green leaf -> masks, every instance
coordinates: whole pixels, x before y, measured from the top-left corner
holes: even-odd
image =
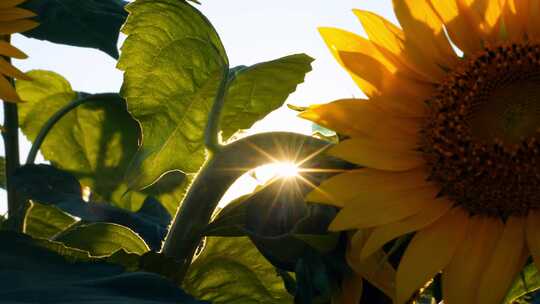
[[[71,226],[76,223],[76,219],[57,208],[53,206],[40,204],[33,202],[25,218],[25,233],[35,238],[39,238],[50,239]]]
[[[186,276],[184,283],[184,289],[199,299],[210,301],[215,304],[226,303],[245,304],[268,303],[292,303],[292,298],[286,291],[282,280],[278,275],[274,267],[263,258],[247,237],[227,238],[212,237],[207,239],[204,250],[191,266]]]
[[[239,70],[230,85],[225,100],[221,122],[222,135],[224,139],[228,139],[232,134],[241,129],[247,129],[254,123],[282,105],[290,94],[295,91],[297,86],[304,81],[305,74],[311,71],[311,62],[314,60],[305,54],[297,54],[270,61],[261,63],[245,68]]]
[[[148,247],[142,238],[130,229],[120,225],[109,223],[96,223],[92,224],[78,226],[62,234],[55,239],[65,244],[66,246],[81,249],[87,251],[93,256],[108,256],[121,249],[123,249],[128,252],[135,253],[141,255],[149,251]]]
[[[540,274],[537,268],[534,263],[529,263],[522,271],[521,275],[517,277],[513,285],[508,292],[504,303],[509,303],[507,304],[515,303],[516,300],[527,294],[540,289]]]
[[[94,198],[107,201],[112,201],[125,208],[136,211],[144,197],[139,193],[139,205],[132,206],[132,201],[123,200],[122,197],[128,186],[122,183],[124,173],[137,148],[137,143],[140,136],[137,124],[130,116],[126,110],[124,101],[118,96],[107,99],[92,101],[78,107],[63,117],[53,128],[46,138],[41,148],[43,156],[57,167],[68,171],[76,176],[80,181],[82,185],[90,187]],[[66,80],[56,73],[45,71],[32,71],[28,74],[34,80],[30,81],[20,81],[16,83],[17,91],[21,97],[26,102],[19,107],[20,119],[20,125],[24,134],[33,142],[42,127],[51,115],[70,102],[78,98],[78,94],[74,91]]]
[[[6,303],[89,303],[123,303],[146,304],[174,303],[187,304],[206,303],[197,301],[178,288],[171,282],[158,275],[145,272],[126,272],[123,267],[107,263],[102,259],[90,258],[87,253],[66,247],[59,243],[42,240],[34,240],[27,236],[13,233],[0,231],[0,244],[7,244],[0,251],[0,286],[1,302]]]
[[[163,205],[168,211],[170,215],[175,215],[180,203],[187,192],[187,190],[193,179],[194,175],[187,175],[179,171],[171,171],[161,176],[157,182],[141,191],[144,194],[154,197],[163,204]],[[135,192],[132,191],[127,194],[130,195]]]
[[[36,20],[41,24],[36,28],[22,34],[28,37],[40,39],[62,44],[66,44],[74,46],[95,48],[103,51],[113,57],[118,59],[117,43],[120,29],[127,16],[127,12],[123,9],[127,2],[120,0],[31,0],[21,5],[21,6],[34,12],[37,14]]]
[[[146,199],[139,211],[133,212],[113,206],[108,203],[85,202],[81,197],[81,187],[77,180],[69,173],[45,164],[38,165],[25,165],[17,169],[12,179],[14,187],[16,188],[21,199],[37,201],[44,204],[53,205],[72,215],[80,218],[86,222],[109,222],[128,227],[143,237],[148,245],[155,250],[159,250],[166,233],[171,217],[158,202],[150,197]]]
[[[147,195],[151,195],[160,201],[171,214],[175,213],[189,183],[182,172],[175,172],[143,193],[131,192],[126,195],[127,185],[124,181],[124,176],[131,160],[138,148],[138,140],[140,136],[139,126],[127,111],[125,103],[118,95],[110,94],[108,99],[96,100],[78,107],[66,115],[55,125],[46,138],[41,148],[43,156],[54,165],[75,175],[83,185],[91,189],[93,199],[111,202],[120,207],[133,211],[138,210]],[[51,115],[81,95],[72,89],[69,83],[61,76],[53,72],[45,71],[30,71],[31,81],[17,81],[17,91],[26,102],[19,106],[20,122],[23,133],[33,142],[42,127]]]
[[[118,68],[125,71],[122,92],[127,101],[129,111],[141,125],[143,136],[142,145],[138,151],[128,175],[131,189],[141,189],[153,183],[164,173],[175,170],[191,173],[197,172],[205,159],[204,130],[212,104],[227,65],[225,52],[217,34],[205,17],[191,5],[184,1],[172,0],[139,0],[125,7],[130,13],[122,32],[129,35],[123,46]]]

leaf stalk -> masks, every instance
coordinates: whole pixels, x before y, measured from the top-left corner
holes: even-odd
[[[45,139],[49,133],[60,119],[73,110],[79,106],[88,102],[101,100],[114,99],[118,98],[118,93],[107,93],[95,94],[91,95],[86,93],[79,93],[79,98],[69,103],[63,107],[51,116],[43,126],[40,130],[33,143],[29,152],[26,160],[26,164],[33,164],[35,161],[38,152]]]
[[[220,129],[221,113],[223,108],[227,90],[231,81],[229,78],[229,66],[226,64],[224,64],[222,75],[222,81],[221,81],[209,115],[209,118],[206,127],[204,136],[206,148],[212,153],[217,153],[223,148],[220,142],[219,133]]]

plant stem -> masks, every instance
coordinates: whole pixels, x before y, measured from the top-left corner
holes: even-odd
[[[2,131],[5,149],[5,168],[8,212],[8,217],[12,223],[16,224],[14,228],[17,230],[22,230],[22,221],[17,221],[17,216],[20,212],[21,207],[14,187],[11,182],[11,177],[20,165],[18,129],[19,125],[18,118],[18,111],[17,104],[3,101],[4,119],[4,128]],[[9,35],[5,35],[1,39],[9,43],[11,36]],[[15,84],[13,78],[7,77],[8,80],[13,87]],[[7,57],[3,57],[10,65],[11,63],[11,58]]]
[[[5,150],[5,164],[6,184],[8,207],[8,217],[14,219],[17,215],[20,208],[16,192],[11,182],[11,177],[20,165],[18,139],[18,111],[17,104],[4,101],[3,103],[4,115],[4,130],[2,134],[3,135]]]
[[[227,89],[230,83],[229,74],[229,68],[226,63],[223,68],[222,77],[217,93],[210,112],[208,122],[206,126],[205,133],[205,145],[208,150],[212,153],[216,153],[221,150],[222,146],[219,139],[220,124],[221,112],[223,107]]]
[[[261,165],[276,161],[284,161],[294,159],[304,159],[327,147],[330,143],[311,137],[295,133],[277,132],[259,134],[247,137],[222,147],[221,151],[208,160],[191,186],[174,219],[162,249],[162,253],[179,261],[183,266],[175,279],[178,283],[182,282],[194,254],[203,236],[202,233],[222,196],[236,179],[248,171]]]
[[[92,101],[101,101],[112,98],[117,99],[121,97],[116,93],[105,93],[89,95],[85,93],[79,93],[80,97],[66,105],[51,116],[40,130],[36,138],[33,143],[29,152],[26,160],[26,164],[33,164],[40,148],[45,139],[48,134],[59,120],[68,113],[79,106],[85,103]]]

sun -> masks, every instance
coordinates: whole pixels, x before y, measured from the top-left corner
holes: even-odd
[[[256,169],[255,174],[258,180],[264,183],[265,182],[273,178],[293,178],[299,176],[299,169],[298,165],[293,162],[289,161],[282,162],[276,162],[265,165],[260,167]]]

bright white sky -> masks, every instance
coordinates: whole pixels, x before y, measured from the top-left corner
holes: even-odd
[[[220,35],[228,54],[231,66],[242,65],[249,65],[296,53],[305,53],[316,59],[313,65],[313,71],[308,74],[304,83],[289,98],[287,102],[296,105],[306,105],[331,101],[338,98],[359,97],[363,95],[353,82],[334,60],[317,32],[317,27],[324,26],[338,27],[363,35],[362,27],[350,9],[355,8],[373,11],[395,22],[390,0],[293,0],[257,0],[200,0],[203,4],[198,7],[214,25]],[[107,55],[96,50],[63,46],[15,35],[12,43],[28,54],[30,58],[22,61],[17,60],[13,63],[23,71],[35,69],[53,70],[69,80],[75,90],[92,93],[105,92],[118,92],[122,82],[122,73],[115,68],[116,61]],[[295,113],[283,107],[255,125],[253,132],[285,130],[309,134],[311,128],[310,124],[295,117]],[[21,159],[25,159],[30,146],[23,135],[21,141]],[[5,213],[5,192],[0,189],[0,214]],[[3,142],[0,147],[3,155]],[[236,188],[233,193],[242,191]]]

